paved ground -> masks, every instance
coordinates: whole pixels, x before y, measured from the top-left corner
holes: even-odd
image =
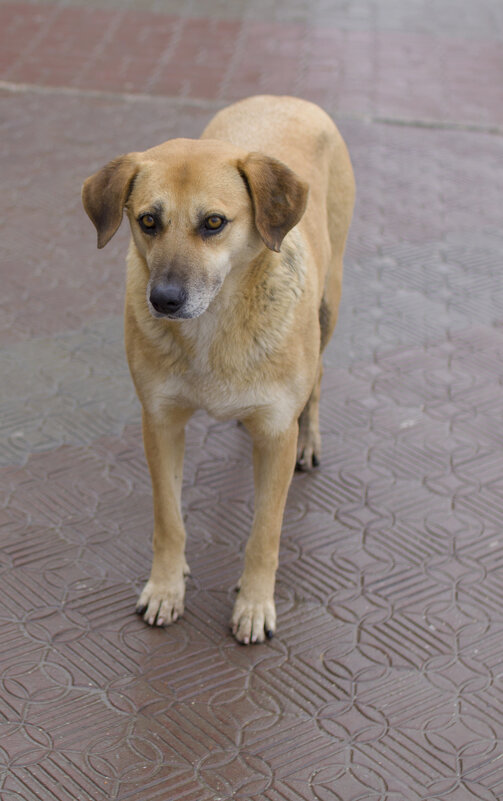
[[[324,0],[187,0],[97,0],[93,3],[0,3],[0,146],[3,186],[1,204],[0,388],[0,794],[3,801],[123,801],[311,800],[368,801],[503,799],[503,422],[502,418],[503,314],[501,200],[503,188],[503,9],[499,0],[357,0],[329,3]],[[80,183],[117,152],[148,147],[174,135],[197,136],[214,111],[229,100],[262,91],[295,93],[320,102],[335,116],[349,144],[357,176],[358,200],[348,249],[342,315],[327,358],[322,417],[324,461],[316,476],[295,476],[286,511],[277,594],[280,623],[276,638],[263,647],[239,648],[226,630],[252,510],[249,444],[243,430],[197,415],[189,426],[184,501],[192,572],[185,619],[166,631],[152,631],[132,614],[136,594],[149,570],[152,516],[149,481],[142,450],[138,408],[123,356],[121,318],[127,233],[123,229],[103,253],[96,250],[94,233],[80,206]]]

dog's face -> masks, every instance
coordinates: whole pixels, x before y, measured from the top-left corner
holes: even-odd
[[[153,315],[180,319],[196,317],[205,311],[220,289],[232,266],[240,264],[257,251],[260,241],[253,223],[250,200],[244,181],[235,166],[214,150],[178,140],[165,147],[162,159],[142,163],[136,176],[126,207],[136,247],[148,266],[150,274],[147,295],[150,310]]]
[[[83,204],[98,232],[98,246],[103,247],[119,227],[123,212],[126,208],[136,249],[149,270],[147,301],[152,316],[179,319],[196,318],[203,313],[217,294],[231,269],[248,264],[265,245],[277,251],[284,236],[300,219],[306,205],[307,187],[282,163],[259,154],[248,154],[226,143],[213,140],[172,140],[142,153],[133,153],[116,159],[86,181],[83,188]]]

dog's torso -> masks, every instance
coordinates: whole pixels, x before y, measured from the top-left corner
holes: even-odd
[[[309,363],[305,350],[311,338],[298,338],[300,324],[294,325],[299,305],[306,302],[306,293],[312,295],[315,291],[307,279],[305,262],[301,255],[300,235],[294,230],[283,247],[286,256],[276,259],[272,269],[268,258],[265,264],[256,264],[254,272],[230,276],[220,293],[202,316],[183,322],[154,320],[145,310],[144,300],[148,278],[134,251],[129,255],[126,309],[126,343],[133,376],[141,401],[155,414],[161,414],[166,406],[179,406],[189,409],[203,409],[217,419],[245,419],[256,409],[268,409],[273,427],[279,431],[284,423],[299,413],[314,365]],[[306,321],[306,328],[313,330],[316,339],[317,315],[313,312]]]
[[[331,120],[317,106],[291,98],[252,98],[224,110],[210,124],[201,138],[229,143],[235,147],[260,150],[279,158],[309,182],[310,191],[307,209],[300,223],[286,235],[279,254],[264,249],[248,262],[233,267],[216,296],[204,314],[194,319],[179,321],[153,319],[145,303],[150,274],[133,241],[129,251],[126,311],[126,345],[134,381],[143,404],[156,413],[171,404],[191,409],[202,408],[215,417],[244,419],[256,409],[267,409],[273,429],[279,430],[301,411],[313,383],[320,347],[319,311],[333,249],[329,231],[330,199],[330,164],[339,148],[342,161],[347,157],[345,147]],[[331,194],[342,206],[352,178],[343,175],[339,191]],[[334,276],[340,296],[341,274]],[[340,224],[339,216],[334,209],[334,225]]]

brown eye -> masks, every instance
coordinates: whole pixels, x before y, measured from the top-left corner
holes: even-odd
[[[150,231],[156,227],[156,221],[153,215],[149,214],[143,214],[139,219],[141,226],[146,230]]]
[[[205,219],[205,223],[204,224],[206,229],[210,231],[216,231],[222,228],[226,221],[224,218],[219,215],[211,215]]]

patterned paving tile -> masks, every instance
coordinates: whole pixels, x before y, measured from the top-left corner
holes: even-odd
[[[324,466],[316,477],[297,476],[289,496],[278,581],[279,633],[270,644],[249,649],[236,646],[226,629],[240,557],[250,522],[246,434],[231,424],[211,426],[196,418],[192,438],[216,439],[210,472],[202,448],[189,449],[185,479],[189,558],[195,576],[188,589],[186,618],[166,631],[150,631],[132,612],[136,589],[148,570],[151,509],[139,427],[129,427],[118,437],[32,455],[24,467],[3,469],[2,485],[8,487],[0,535],[5,545],[1,611],[8,648],[0,653],[1,705],[0,745],[10,760],[3,788],[31,799],[45,792],[63,800],[80,791],[83,798],[161,798],[171,792],[189,798],[357,798],[365,790],[368,798],[497,798],[502,721],[498,711],[499,680],[503,545],[498,534],[499,506],[482,509],[481,492],[492,487],[494,470],[462,485],[440,479],[438,492],[425,492],[425,477],[435,469],[447,479],[453,469],[449,455],[451,409],[436,392],[428,394],[432,373],[454,370],[458,378],[456,404],[473,391],[469,377],[475,353],[480,352],[483,369],[503,353],[501,332],[487,327],[430,347],[390,354],[375,366],[394,391],[384,390],[373,374],[348,383],[352,391],[333,396],[324,408],[325,440],[345,456]],[[350,478],[352,465],[362,462],[358,427],[367,432],[368,420],[359,414],[347,430],[330,422],[368,396],[378,399],[372,453],[367,453],[358,483]],[[409,428],[391,424],[393,409],[401,408],[400,386],[408,404],[409,375],[423,382],[424,414]],[[229,503],[227,476],[242,470],[239,498]],[[476,464],[485,452],[495,459],[493,443],[479,440]],[[500,387],[491,382],[480,390],[488,403]],[[468,544],[463,521],[474,520]],[[205,513],[205,496],[220,514]],[[390,441],[396,446],[383,477]],[[455,439],[465,435],[460,418]],[[470,471],[466,453],[462,469]],[[233,468],[227,453],[236,453]]]

